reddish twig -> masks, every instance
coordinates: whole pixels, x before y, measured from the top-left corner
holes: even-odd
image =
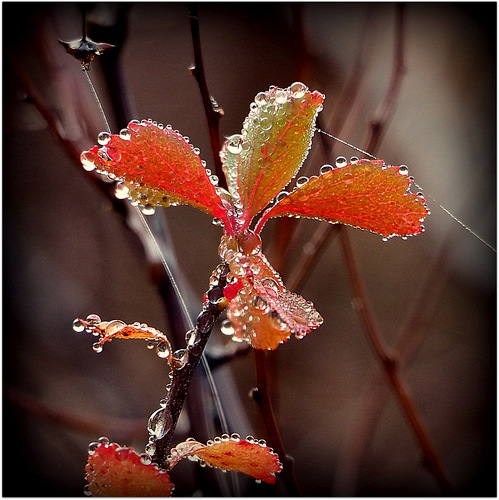
[[[287,454],[282,441],[276,419],[273,410],[271,401],[266,354],[264,350],[255,349],[255,361],[257,380],[257,389],[253,391],[253,397],[259,406],[269,438],[270,444],[278,454],[283,466],[282,472],[283,476],[287,495],[291,496],[295,496],[299,495],[299,490],[293,467],[294,459]]]
[[[349,434],[352,438],[348,439],[349,447],[345,446],[344,454],[339,461],[339,465],[336,472],[335,493],[342,496],[352,496],[359,466],[368,449],[368,443],[373,435],[382,410],[388,399],[389,393],[384,382],[384,373],[378,372],[364,392],[365,396],[357,413],[358,417],[353,419]],[[398,366],[408,366],[415,356],[422,344],[427,332],[426,327],[438,303],[438,298],[442,292],[445,280],[442,280],[442,270],[446,268],[449,243],[449,240],[442,248],[427,273],[425,281],[417,298],[414,302],[399,335],[393,350],[398,353]]]
[[[87,434],[101,434],[104,432],[111,432],[120,434],[124,438],[129,439],[144,433],[144,424],[143,419],[129,419],[103,415],[79,413],[77,414],[68,410],[54,407],[44,402],[13,387],[8,386],[4,388],[4,397],[9,401],[17,408],[41,418],[69,428],[75,431]]]
[[[351,243],[346,228],[342,226],[340,230],[341,241],[344,258],[354,293],[354,297],[368,338],[396,396],[419,444],[423,453],[423,463],[434,476],[443,492],[450,493],[452,489],[444,473],[437,455],[411,396],[408,388],[400,374],[399,363],[389,351],[378,328],[371,309],[363,283],[358,270]]]
[[[399,3],[396,9],[396,26],[394,44],[393,67],[389,87],[384,99],[378,108],[370,125],[370,135],[367,142],[366,151],[373,153],[381,142],[386,129],[395,107],[399,94],[403,77],[405,73],[404,53],[405,49],[405,27],[404,4]]]
[[[213,157],[215,171],[218,178],[220,187],[226,187],[226,183],[219,154],[221,147],[219,125],[220,118],[223,116],[223,112],[209,92],[206,79],[202,55],[197,8],[197,4],[189,3],[189,14],[193,45],[194,55],[194,65],[189,68],[190,72],[195,78],[199,87],[207,121]]]

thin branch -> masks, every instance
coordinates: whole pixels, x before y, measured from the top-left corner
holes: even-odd
[[[405,41],[405,27],[404,4],[399,2],[396,6],[396,24],[394,44],[394,49],[392,73],[388,90],[383,101],[376,112],[370,126],[370,135],[365,150],[374,154],[382,140],[388,124],[394,110],[399,94],[404,74],[406,70],[404,61]]]
[[[266,352],[259,349],[254,349],[257,380],[257,389],[252,392],[253,397],[258,404],[269,436],[269,440],[271,445],[278,454],[283,466],[282,474],[284,479],[287,496],[299,496],[299,489],[294,470],[294,459],[287,454],[282,441],[276,419],[273,411],[270,394],[269,381],[267,366]]]
[[[128,439],[143,433],[144,429],[143,419],[129,419],[104,415],[79,413],[77,414],[66,409],[54,407],[29,394],[8,385],[4,387],[4,396],[6,400],[11,402],[14,406],[37,417],[69,428],[74,431],[81,432],[87,434],[101,434],[106,431],[120,434]]]
[[[189,2],[188,6],[194,53],[194,65],[188,69],[195,78],[199,87],[207,121],[213,157],[215,172],[219,179],[219,186],[226,188],[226,182],[219,154],[221,147],[220,139],[219,122],[224,113],[210,94],[208,89],[202,55],[197,5]]]
[[[444,493],[452,493],[452,488],[445,475],[437,455],[411,396],[408,388],[401,376],[398,362],[389,351],[384,342],[375,320],[374,315],[370,306],[364,286],[358,270],[351,243],[346,228],[342,226],[340,230],[342,249],[347,269],[353,289],[355,300],[358,305],[358,310],[364,326],[365,331],[398,400],[420,446],[424,457],[423,463],[438,482],[439,486]]]
[[[386,386],[384,374],[380,371],[372,379],[369,385],[364,392],[363,400],[357,413],[357,417],[353,418],[349,431],[348,447],[345,442],[344,452],[338,461],[339,465],[336,471],[335,493],[341,496],[351,496],[355,494],[354,487],[361,462],[369,447],[369,442],[374,434],[382,410],[388,400],[389,393]],[[409,365],[417,353],[428,333],[427,327],[438,303],[438,298],[442,292],[445,280],[442,279],[442,272],[446,270],[448,250],[450,239],[442,248],[430,267],[420,292],[409,312],[394,347],[394,351],[398,353],[398,364],[405,367]]]
[[[165,463],[177,423],[194,373],[201,359],[203,351],[218,317],[226,307],[227,302],[224,297],[223,290],[226,284],[226,278],[229,271],[228,266],[224,265],[219,278],[218,284],[211,287],[207,293],[208,299],[205,303],[202,311],[197,318],[195,327],[192,333],[187,350],[188,354],[188,360],[185,366],[173,370],[173,377],[166,405],[163,408],[164,413],[161,418],[165,428],[163,433],[155,442],[155,452],[152,460],[161,465]]]

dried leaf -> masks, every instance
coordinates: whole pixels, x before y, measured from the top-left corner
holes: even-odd
[[[100,442],[90,443],[86,468],[88,485],[85,489],[87,493],[96,496],[117,496],[130,497],[135,496],[139,497],[152,496],[170,496],[174,488],[166,470],[158,468],[155,464],[151,464],[148,456],[141,457],[132,448],[122,447],[116,443],[108,443],[107,439],[101,437]]]
[[[317,177],[313,177],[266,211],[258,224],[257,232],[261,230],[266,221],[273,217],[294,216],[319,219],[334,223],[341,223],[376,232],[387,238],[393,236],[408,236],[418,234],[424,230],[421,223],[428,213],[422,195],[413,194],[408,192],[412,179],[407,176],[407,167],[385,166],[381,160],[362,160],[334,169]]]
[[[225,221],[227,220],[225,208],[197,152],[183,136],[167,127],[163,128],[149,121],[133,121],[118,135],[103,133],[98,137],[100,145],[82,153],[81,160],[85,169],[90,170],[95,169],[99,172],[123,182],[121,197],[128,197],[144,206],[191,205]]]
[[[292,178],[300,168],[306,157],[310,148],[317,114],[322,109],[323,95],[318,92],[310,92],[303,84],[296,82],[286,89],[272,88],[266,92],[259,93],[250,107],[250,112],[244,123],[241,135],[234,135],[226,140],[221,153],[221,157],[230,192],[234,200],[242,205],[242,230],[246,229],[255,215],[264,209],[267,205]]]

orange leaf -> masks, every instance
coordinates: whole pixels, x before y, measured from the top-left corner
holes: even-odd
[[[272,484],[276,482],[275,474],[282,470],[282,466],[277,455],[266,444],[263,440],[257,441],[249,435],[244,441],[237,434],[230,437],[226,435],[208,442],[207,446],[193,440],[182,443],[173,450],[179,449],[183,459],[187,454],[196,457],[207,465],[225,470],[234,470],[251,476],[258,480]]]
[[[85,169],[94,170],[121,181],[125,184],[120,188],[125,192],[118,197],[128,197],[146,207],[178,205],[191,205],[225,221],[226,215],[222,202],[198,154],[182,135],[168,127],[164,128],[149,121],[133,121],[118,135],[103,133],[99,136],[100,145],[82,153],[81,160]]]
[[[302,165],[310,148],[317,114],[322,109],[323,95],[316,91],[311,93],[304,84],[297,82],[285,89],[273,87],[266,92],[260,92],[250,106],[250,112],[245,120],[241,134],[232,136],[227,139],[220,154],[230,193],[235,201],[241,205],[242,213],[242,232],[249,226],[251,219],[265,207],[293,177]]]
[[[140,497],[149,496],[170,496],[174,488],[166,471],[151,463],[149,455],[139,456],[132,448],[122,447],[116,443],[109,444],[107,438],[101,438],[99,442],[89,444],[88,460],[85,468],[88,484],[85,489],[86,494],[90,494],[94,496],[136,496]]]
[[[287,340],[293,332],[297,338],[302,338],[313,329],[318,328],[322,323],[323,319],[310,302],[286,289],[279,275],[272,267],[261,251],[261,239],[251,231],[247,231],[246,240],[223,237],[220,247],[220,256],[228,263],[232,275],[239,280],[234,285],[237,289],[235,295],[229,303],[227,315],[233,330],[233,338],[250,342],[253,347],[259,349],[275,349],[281,343]]]
[[[413,179],[407,177],[407,167],[385,166],[382,160],[360,160],[344,167],[333,169],[316,177],[312,177],[306,182],[265,212],[257,227],[257,232],[261,231],[262,227],[269,218],[284,216],[294,216],[319,219],[334,223],[341,223],[378,233],[385,237],[414,235],[423,231],[422,220],[429,214],[422,196],[407,192]]]
[[[134,339],[156,341],[157,343],[156,350],[160,358],[169,358],[171,354],[171,346],[166,336],[160,331],[143,323],[138,322],[131,324],[127,324],[120,320],[102,321],[100,317],[95,314],[91,314],[84,320],[80,318],[75,319],[73,323],[73,329],[78,332],[85,331],[99,338],[94,344],[93,349],[97,352],[101,352],[104,343],[112,341],[114,339]]]

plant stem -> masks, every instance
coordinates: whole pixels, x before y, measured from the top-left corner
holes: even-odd
[[[413,401],[408,388],[399,371],[399,363],[388,350],[384,343],[375,320],[359,273],[350,239],[346,228],[341,226],[339,230],[343,254],[354,293],[355,300],[358,305],[358,310],[364,326],[365,331],[372,346],[390,383],[407,419],[420,446],[423,454],[423,463],[438,482],[439,486],[444,493],[450,493],[452,488],[446,477],[430,439]]]
[[[405,71],[404,57],[405,43],[405,27],[404,4],[400,3],[396,5],[396,23],[394,45],[393,65],[389,87],[384,99],[380,105],[370,125],[370,134],[365,151],[374,153],[380,143],[385,132],[390,118],[393,112],[397,101]]]
[[[294,472],[294,460],[286,452],[280,434],[271,403],[266,353],[264,350],[254,349],[257,380],[257,390],[253,392],[253,397],[258,404],[270,439],[269,440],[271,445],[278,454],[283,466],[282,474],[283,474],[287,496],[299,496],[299,490],[296,478]]]
[[[219,154],[221,147],[220,138],[219,123],[220,119],[223,115],[223,111],[218,105],[209,92],[206,79],[204,65],[202,56],[201,45],[197,7],[196,3],[189,3],[188,6],[194,53],[194,65],[189,68],[191,73],[195,78],[199,86],[208,126],[215,171],[219,179],[219,186],[225,188],[227,187]]]
[[[226,284],[226,277],[228,273],[228,266],[224,265],[218,284],[210,288],[207,293],[208,299],[205,303],[202,311],[197,318],[194,330],[192,334],[196,340],[193,344],[188,346],[188,362],[182,369],[173,369],[173,377],[168,399],[164,410],[171,418],[171,423],[165,434],[155,442],[156,448],[153,458],[153,462],[163,465],[167,457],[178,420],[194,373],[200,361],[205,347],[217,318],[226,307],[227,303],[223,295],[223,290]]]

